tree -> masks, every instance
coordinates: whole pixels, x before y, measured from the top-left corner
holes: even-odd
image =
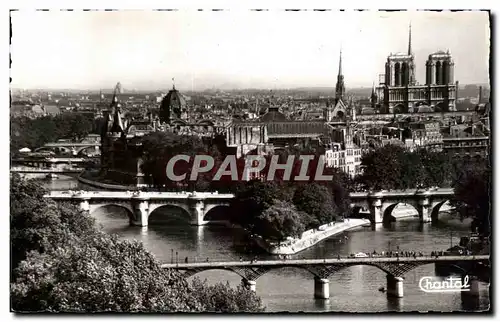
[[[25,117],[11,117],[11,152],[15,152],[22,148],[27,147],[32,149],[40,147],[47,143],[62,139],[80,140],[87,136],[93,130],[95,130],[94,120],[92,115],[87,115],[80,113],[65,113],[55,116],[44,116],[39,118],[33,119]]]
[[[267,239],[272,239],[282,241],[286,239],[286,237],[292,237],[299,238],[306,229],[303,218],[294,205],[289,202],[281,201],[277,201],[276,203],[262,212],[262,214],[257,217],[256,233]]]
[[[334,205],[332,195],[327,188],[316,183],[308,184],[299,185],[295,191],[293,198],[293,204],[301,211],[306,212],[316,218],[320,225],[328,223],[337,219],[339,214],[337,209]]]
[[[454,190],[455,196],[452,202],[461,216],[473,218],[471,230],[478,232],[482,236],[488,237],[491,230],[491,199],[490,195],[491,191],[491,169],[489,165],[481,162],[474,162],[464,167],[454,185]]]
[[[166,186],[171,189],[178,187],[185,187],[182,189],[194,190],[196,187],[196,182],[190,180],[190,176],[192,169],[195,155],[210,155],[216,159],[220,159],[220,152],[214,142],[205,142],[201,139],[195,136],[179,135],[173,133],[163,132],[153,132],[141,138],[143,159],[144,161],[142,169],[149,183],[156,187],[161,187]],[[166,174],[166,167],[171,158],[181,154],[189,156],[190,162],[180,161],[176,162],[174,168],[174,175],[180,175],[186,174],[186,178],[179,182],[171,181]],[[211,181],[211,177],[207,175],[204,177],[207,182]]]
[[[405,152],[398,155],[400,157],[399,161],[400,167],[399,171],[400,175],[399,179],[394,188],[398,189],[419,188],[424,188],[428,187],[427,172],[418,153],[410,152]]]
[[[429,187],[431,186],[446,187],[450,187],[452,183],[454,178],[453,161],[447,153],[437,152],[430,151],[426,149],[419,149],[416,153],[418,154],[421,161],[424,166],[426,172],[425,179],[425,186]]]
[[[256,218],[265,210],[272,206],[278,200],[289,200],[289,196],[287,196],[287,190],[282,190],[282,185],[275,182],[263,182],[259,180],[252,180],[237,186],[239,188],[235,192],[235,198],[231,201],[230,208],[231,217],[230,218],[231,222],[238,224],[248,229],[253,232],[254,227],[256,223]]]
[[[84,236],[92,233],[96,231],[94,221],[88,214],[78,211],[73,205],[67,204],[61,204],[50,201],[43,197],[46,192],[35,180],[23,180],[16,174],[11,176],[10,185],[10,198],[11,212],[10,221],[11,249],[12,259],[11,264],[13,269],[17,266],[20,261],[24,260],[29,252],[33,251],[44,252],[52,247],[58,247],[64,244],[65,236],[71,233],[77,236]]]
[[[11,184],[11,198],[12,206],[11,219],[12,253],[20,252],[23,256],[12,262],[11,304],[14,311],[31,312],[47,311],[52,312],[160,312],[221,310],[225,308],[230,311],[235,310],[258,311],[262,310],[260,299],[250,290],[239,289],[234,291],[222,285],[215,289],[203,283],[192,286],[174,270],[163,269],[151,253],[145,250],[141,242],[121,240],[116,236],[98,231],[93,220],[87,214],[72,210],[76,207],[60,206],[43,198],[44,191],[32,181],[24,181],[14,175]],[[203,301],[203,296],[218,298],[217,306]]]
[[[206,286],[199,278],[195,277],[192,283],[192,293],[199,302],[204,304],[204,311],[211,312],[260,312],[264,311],[261,300],[254,292],[247,289],[242,285],[240,285],[235,289],[230,287],[228,283],[224,284],[220,283],[210,286]]]
[[[362,157],[361,161],[361,165],[364,171],[360,179],[363,184],[366,188],[375,190],[390,189],[394,189],[401,186],[401,160],[404,153],[404,149],[398,146],[392,145],[388,145],[381,148],[371,151]]]

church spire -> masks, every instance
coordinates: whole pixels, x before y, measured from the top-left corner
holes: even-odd
[[[375,108],[377,101],[377,95],[376,95],[374,82],[373,80],[372,87],[372,91],[370,99],[372,108]]]
[[[339,63],[338,77],[339,76],[343,75],[342,74],[342,48],[340,48]]]
[[[335,95],[337,101],[344,98],[345,91],[344,78],[344,77],[342,73],[342,48],[340,49],[339,64],[339,69],[337,79]]]
[[[408,55],[412,55],[412,51],[411,42],[412,41],[411,36],[411,23],[410,21],[409,28],[409,35],[408,50]]]

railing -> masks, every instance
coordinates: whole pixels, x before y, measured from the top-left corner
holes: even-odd
[[[469,261],[481,261],[490,259],[490,255],[433,255],[427,254],[427,255],[412,257],[395,256],[387,257],[389,256],[365,257],[339,256],[335,258],[313,259],[289,259],[267,260],[260,260],[256,259],[248,261],[213,261],[186,263],[166,263],[161,265],[162,268],[178,268],[183,269],[201,267],[225,267],[258,266],[271,266],[294,265],[309,265],[326,264],[349,263],[355,264],[372,263],[376,262],[380,263],[403,262],[446,262]]]

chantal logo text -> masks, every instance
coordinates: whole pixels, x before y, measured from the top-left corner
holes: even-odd
[[[427,293],[432,293],[455,292],[459,292],[470,291],[469,276],[465,276],[463,280],[458,277],[449,277],[443,280],[438,280],[434,277],[425,276],[421,278],[419,282],[419,286],[421,290]]]

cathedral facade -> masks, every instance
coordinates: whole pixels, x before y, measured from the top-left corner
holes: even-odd
[[[458,82],[454,83],[454,62],[450,53],[441,51],[429,55],[426,64],[426,77],[425,84],[420,84],[416,81],[414,57],[411,46],[411,25],[410,27],[408,49],[408,53],[402,53],[392,54],[388,56],[385,66],[384,80],[377,89],[377,94],[371,97],[376,100],[373,105],[378,107],[380,113],[384,114],[391,113],[436,112],[441,112],[456,111],[456,91],[458,86]]]

